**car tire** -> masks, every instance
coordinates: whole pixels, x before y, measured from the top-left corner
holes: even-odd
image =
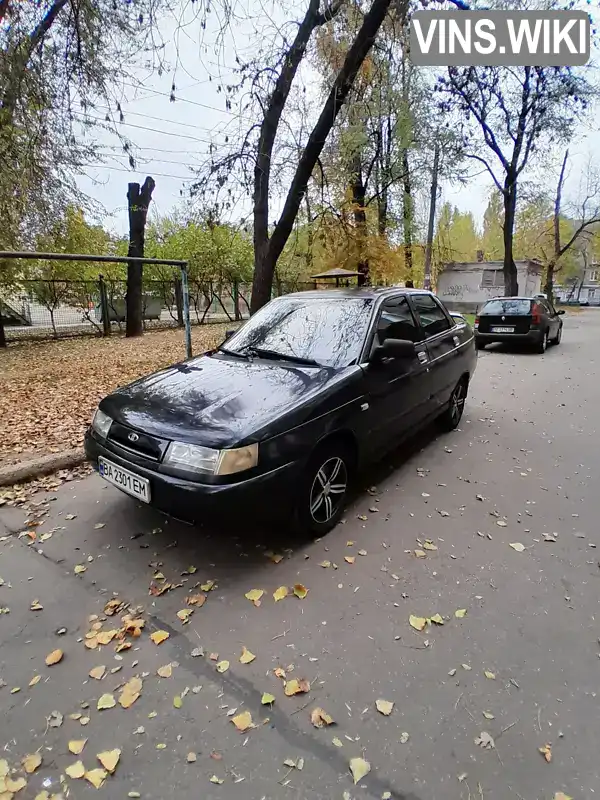
[[[486,345],[486,343],[481,341],[476,340],[476,349],[479,350],[484,350]]]
[[[561,343],[562,335],[562,331],[563,327],[561,323],[558,329],[557,335],[556,336],[553,341],[553,345],[557,346]]]
[[[324,535],[334,528],[343,515],[348,497],[350,482],[354,469],[354,460],[351,453],[351,449],[340,440],[318,447],[310,458],[305,470],[297,500],[295,514],[297,527],[302,533],[317,537]]]
[[[536,352],[540,354],[545,354],[549,341],[548,330],[546,330],[540,340],[536,346]]]
[[[457,384],[454,389],[450,398],[449,405],[445,410],[438,418],[438,423],[443,431],[450,432],[456,429],[460,423],[462,416],[468,391],[468,380],[464,376]]]

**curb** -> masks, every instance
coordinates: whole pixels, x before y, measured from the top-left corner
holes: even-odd
[[[33,479],[49,474],[62,469],[67,469],[81,465],[85,460],[85,454],[82,448],[74,449],[41,457],[0,468],[0,486],[6,486]]]

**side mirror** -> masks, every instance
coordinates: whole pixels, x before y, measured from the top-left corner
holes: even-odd
[[[563,315],[565,314],[565,310],[564,309],[561,309],[557,310],[557,312],[558,315]]]
[[[401,360],[410,361],[416,357],[416,351],[414,343],[408,340],[394,339],[385,339],[383,344],[377,347],[372,354],[371,361],[377,363],[381,363],[384,359],[391,358]]]
[[[230,330],[226,330],[225,335],[224,341],[226,341],[237,331],[234,329],[228,329]]]

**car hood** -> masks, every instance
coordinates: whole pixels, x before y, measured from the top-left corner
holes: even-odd
[[[294,418],[293,425],[304,421],[311,412],[311,400],[329,384],[335,384],[340,371],[329,368],[308,367],[291,363],[259,360],[246,361],[219,354],[202,356],[155,373],[117,390],[102,401],[101,409],[121,423],[161,438],[200,444],[217,448],[234,446],[269,437],[288,427],[281,419],[297,408],[298,419]]]

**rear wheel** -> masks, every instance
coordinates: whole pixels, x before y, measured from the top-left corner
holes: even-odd
[[[536,347],[536,352],[543,354],[545,353],[549,342],[548,330],[546,330],[538,343]]]
[[[467,396],[468,382],[466,378],[462,378],[453,390],[448,407],[437,420],[442,429],[446,431],[454,431],[458,426],[462,417],[465,401]]]
[[[306,468],[296,505],[296,521],[301,530],[316,536],[324,535],[336,525],[342,516],[348,496],[349,484],[353,469],[353,461],[350,450],[342,441],[334,442],[318,448],[311,458]]]

